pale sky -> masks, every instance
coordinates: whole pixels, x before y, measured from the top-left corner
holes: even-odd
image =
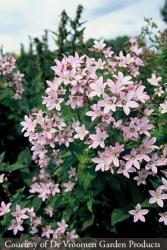
[[[159,28],[164,29],[165,25],[160,15],[160,8],[163,6],[164,0],[0,0],[0,42],[3,46],[5,51],[13,52],[19,52],[21,42],[27,46],[29,41],[28,36],[30,35],[31,37],[40,36],[43,34],[44,29],[48,29],[56,31],[59,23],[61,10],[65,9],[68,14],[73,17],[75,15],[75,11],[78,4],[82,4],[84,6],[84,10],[82,20],[86,21],[85,40],[91,37],[96,38],[114,38],[123,35],[136,35],[140,32],[144,17],[152,17],[154,21],[158,24]],[[52,42],[50,47],[54,48]]]

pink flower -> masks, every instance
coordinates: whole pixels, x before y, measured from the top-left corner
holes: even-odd
[[[167,113],[167,100],[165,100],[164,103],[160,104],[160,110],[162,114]]]
[[[96,96],[100,97],[103,93],[104,95],[105,86],[106,88],[106,83],[103,82],[103,77],[101,77],[93,83],[90,84],[91,91],[89,95],[89,97],[93,97]]]
[[[31,221],[32,219],[32,218],[36,216],[35,211],[34,213],[34,208],[32,206],[31,208],[27,208],[27,214],[30,219]]]
[[[138,176],[135,176],[134,179],[135,181],[136,179],[137,183],[138,186],[142,184],[145,185],[146,185],[146,180],[147,178],[150,174],[150,172],[144,169],[143,169],[139,171],[137,171]]]
[[[69,99],[66,103],[66,105],[70,105],[72,109],[78,108],[82,107],[84,103],[83,96],[76,96],[78,95],[72,96],[70,94]]]
[[[73,136],[73,134],[74,130],[69,126],[67,127],[65,127],[67,128],[59,132],[57,139],[57,141],[59,144],[60,145],[64,144],[66,147],[69,147],[70,143],[74,141]]]
[[[77,134],[74,135],[74,136],[75,139],[80,138],[78,139],[83,140],[86,135],[88,134],[88,130],[86,130],[85,125],[81,125],[83,126],[78,126],[74,128]]]
[[[143,117],[143,118],[137,120],[137,123],[140,128],[139,134],[140,133],[141,134],[145,134],[146,136],[150,136],[150,134],[151,133],[147,132],[155,127],[151,124],[149,124],[149,121],[147,117]]]
[[[160,158],[159,158],[157,153],[154,153],[151,158],[148,162],[145,167],[146,170],[150,170],[155,174],[157,174],[158,170],[157,169],[158,166],[161,166],[166,165],[166,161],[164,158],[164,160]]]
[[[167,145],[164,145],[163,152],[163,156],[166,157],[167,157]]]
[[[50,94],[49,96],[45,96],[44,95],[42,104],[45,104],[49,111],[50,110],[51,110],[55,108],[58,112],[59,111],[61,110],[61,106],[60,104],[65,100],[62,98],[58,98],[57,94],[52,94],[52,95]]]
[[[122,126],[122,120],[117,120],[117,122],[114,118],[113,121],[113,127],[116,128],[121,128]]]
[[[49,206],[44,209],[47,215],[49,215],[49,217],[52,217],[53,215],[53,208],[50,206]]]
[[[64,191],[67,192],[69,192],[73,190],[75,183],[71,181],[66,182],[68,183],[64,183],[64,185],[63,185],[65,189]]]
[[[139,55],[143,53],[143,48],[139,48],[138,42],[136,38],[135,37],[131,37],[133,38],[130,38],[130,41],[131,45],[130,50],[137,55]]]
[[[164,93],[165,95],[165,92],[161,86],[160,86],[156,87],[156,89],[154,91],[154,95],[158,95],[156,96],[161,97]]]
[[[52,230],[50,225],[45,226],[47,227],[42,228],[42,232],[41,237],[45,237],[49,239],[52,233],[53,235],[54,231],[55,230]]]
[[[68,232],[66,233],[67,237],[67,241],[74,242],[75,242],[75,238],[76,239],[80,236],[77,235],[75,230],[74,230],[70,232]]]
[[[44,201],[52,196],[55,196],[56,193],[60,193],[59,184],[55,184],[51,178],[50,174],[45,172],[44,168],[43,170],[42,168],[38,177],[39,178],[35,177],[33,178],[33,182],[31,186],[30,193],[38,193],[39,197]]]
[[[160,222],[164,222],[164,225],[167,225],[167,212],[163,212],[165,213],[159,213],[160,216],[159,221]]]
[[[104,123],[111,124],[113,121],[114,123],[114,120],[112,116],[112,112],[108,112],[110,113],[101,113],[102,119],[102,123],[103,123],[106,124]]]
[[[131,48],[130,48],[132,52],[133,52],[137,55],[139,55],[143,53],[143,49],[138,47],[138,44],[134,44],[136,45],[131,46]]]
[[[148,154],[155,150],[156,149],[158,149],[158,146],[155,145],[156,139],[155,137],[151,138],[149,137],[145,137],[141,144],[140,145],[139,149],[140,153],[147,154]]]
[[[133,149],[130,154],[131,155],[125,155],[123,158],[127,161],[126,164],[126,168],[128,169],[132,167],[133,166],[138,169],[140,169],[140,162],[144,159],[148,161],[150,160],[149,156],[141,154],[138,154],[136,150],[134,149]]]
[[[134,63],[134,58],[130,56],[132,55],[128,54],[124,56],[122,51],[119,52],[119,57],[116,57],[116,58],[119,62],[119,66],[122,67],[128,67],[126,66],[132,63]]]
[[[67,225],[64,219],[62,221],[57,223],[58,227],[57,231],[58,229],[58,233],[59,232],[63,234],[68,226],[68,223]]]
[[[27,210],[26,208],[21,209],[20,205],[17,204],[16,207],[16,211],[11,213],[13,217],[16,217],[16,219],[26,219],[30,217],[26,214]]]
[[[114,52],[111,50],[111,47],[108,47],[104,49],[103,52],[105,56],[105,58],[111,58]]]
[[[145,116],[149,117],[154,111],[153,109],[146,108],[144,111]]]
[[[159,186],[156,190],[157,191],[151,190],[149,190],[150,195],[152,196],[149,201],[150,204],[156,203],[161,207],[163,207],[164,203],[163,204],[163,200],[167,199],[167,194],[162,194],[162,190]]]
[[[167,190],[167,178],[166,180],[163,176],[162,179],[163,186],[162,184],[161,188],[163,190]]]
[[[17,231],[23,231],[24,229],[22,225],[23,224],[23,220],[19,219],[21,218],[15,218],[17,219],[13,219],[10,226],[9,226],[8,230],[13,230],[13,234],[15,235],[19,232]]]
[[[132,80],[131,82],[132,77],[130,76],[124,76],[122,72],[119,71],[117,76],[116,74],[115,77],[117,79],[117,83],[118,83],[125,86],[128,85],[132,84]]]
[[[140,127],[136,124],[135,120],[134,119],[130,121],[132,122],[130,122],[128,127],[122,126],[121,129],[123,132],[124,138],[127,140],[131,139],[136,140],[139,136]]]
[[[121,95],[121,99],[117,104],[118,107],[122,107],[126,115],[129,115],[130,111],[130,108],[137,108],[139,106],[137,102],[132,100],[132,95],[133,94],[129,93],[126,95]]]
[[[99,40],[101,41],[94,41],[94,45],[93,46],[96,50],[101,51],[105,48],[103,47],[106,47],[106,44],[104,43],[104,39]]]
[[[94,111],[90,111],[86,112],[86,115],[91,117],[92,122],[93,121],[98,117],[101,115],[101,111],[99,106],[96,104],[95,104],[91,106],[91,109]]]
[[[0,183],[3,183],[4,182],[5,174],[0,174]]]
[[[35,131],[36,123],[32,118],[31,114],[30,116],[25,115],[24,119],[26,120],[22,122],[21,123],[22,127],[23,125],[22,132],[26,131],[30,133]],[[30,135],[25,133],[25,134],[23,135],[28,136]]]
[[[11,90],[14,91],[14,95],[10,98],[12,98],[16,100],[20,100],[22,98],[23,90],[24,92],[23,83],[22,85],[24,75],[19,72],[16,67],[16,62],[15,58],[11,55],[4,55],[6,56],[1,55],[0,58],[0,74],[1,78],[5,78],[1,80],[5,80],[5,86],[7,86],[13,89]]]
[[[41,225],[41,217],[35,217],[37,218],[32,218],[31,223],[31,229],[30,233],[33,235],[37,233],[38,233],[38,231],[37,227]]]
[[[10,209],[11,203],[9,203],[5,204],[2,200],[0,210],[0,216],[4,216],[3,215],[10,212]]]
[[[162,79],[161,77],[156,77],[156,76],[154,73],[150,76],[152,77],[146,80],[150,83],[150,84],[154,86],[158,86],[159,85],[159,81],[163,80]]]
[[[105,146],[105,142],[104,144],[105,139],[109,137],[109,135],[104,131],[103,131],[99,128],[96,129],[96,134],[92,134],[89,136],[92,141],[92,142],[89,146],[89,148],[97,148],[99,146],[102,148],[106,147]]]
[[[95,170],[96,171],[100,170],[103,171],[101,172],[106,171],[110,169],[110,167],[111,162],[108,157],[106,157],[106,151],[102,152],[98,151],[98,156],[100,157],[93,158],[92,161],[97,164]]]
[[[33,226],[31,226],[30,234],[32,235],[36,235],[34,234],[38,233],[38,231],[37,227]]]
[[[146,209],[141,209],[141,205],[139,203],[135,206],[135,210],[130,210],[129,213],[134,216],[134,222],[137,222],[139,220],[143,222],[145,222],[145,218],[144,215],[145,215],[150,211]]]
[[[51,193],[53,196],[57,193],[60,193],[59,184],[53,184],[52,182],[50,186],[49,184]]]
[[[130,178],[130,177],[129,173],[133,173],[136,172],[136,169],[132,167],[128,169],[127,169],[124,161],[120,161],[121,165],[120,163],[120,166],[117,171],[117,174],[123,174],[125,177]]]
[[[110,169],[113,170],[113,166],[119,167],[119,160],[118,158],[120,154],[123,150],[124,147],[118,143],[116,143],[113,147],[111,146],[107,148],[104,149],[106,150],[102,152],[98,151],[98,154],[99,158],[93,158],[92,161],[97,164],[96,167],[95,171],[101,170],[102,171],[106,171]]]
[[[61,86],[61,82],[57,80],[59,79],[55,78],[54,79],[53,81],[46,81],[46,82],[48,86],[48,88],[46,90],[46,94],[48,94],[48,95],[52,93],[57,95],[62,94],[63,94],[64,91],[62,87]]]
[[[99,101],[99,105],[100,107],[104,107],[104,112],[105,114],[110,112],[110,110],[114,112],[116,111],[116,104],[115,104],[117,99],[115,99],[117,98],[113,96],[113,97],[108,96],[107,94],[103,94],[103,100],[101,101]]]
[[[69,171],[68,170],[69,178],[74,177],[76,177],[77,173],[76,174],[76,169],[71,167]]]

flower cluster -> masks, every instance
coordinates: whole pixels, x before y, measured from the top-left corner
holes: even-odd
[[[41,111],[34,112],[30,115],[29,116],[25,116],[25,120],[21,123],[23,127],[22,131],[24,132],[25,131],[24,135],[29,138],[30,141],[32,145],[33,156],[33,160],[41,167],[46,167],[51,159],[53,159],[56,166],[59,166],[62,162],[61,156],[58,149],[56,149],[57,144],[59,146],[63,145],[67,148],[72,141],[73,143],[73,138],[74,130],[71,126],[67,126],[67,124],[65,123],[63,118],[58,114],[49,113],[47,114],[44,112],[40,110]],[[52,150],[52,154],[49,155],[49,148],[53,149]]]
[[[61,192],[59,183],[55,183],[50,174],[48,173],[43,169],[42,169],[38,175],[33,177],[31,186],[29,191],[33,194],[36,193],[38,194],[39,198],[43,199],[41,200],[44,201],[49,198],[52,197],[53,197]],[[75,185],[75,182],[71,180],[69,180],[69,181],[62,184],[62,188],[64,188],[64,192],[68,192],[72,191]],[[70,174],[69,177],[70,179]]]
[[[2,56],[1,54],[0,59],[0,75],[4,77],[8,77],[8,75],[12,74],[12,73],[16,68],[16,60],[12,55]]]
[[[23,79],[24,75],[19,72],[16,67],[16,62],[15,58],[11,55],[7,55],[3,56],[1,54],[0,59],[0,80],[4,81],[5,84],[13,89],[14,93],[13,98],[16,100],[18,100],[22,98],[23,90],[24,92],[22,81],[23,83]]]
[[[163,103],[161,103],[159,108],[161,113],[163,113],[161,114],[167,113],[167,102],[166,98],[167,90],[167,83],[163,83],[162,81],[162,77],[156,76],[156,74],[154,73],[152,73],[151,78],[147,79],[148,83],[152,86],[154,90],[154,94],[155,98],[162,98],[164,99]]]
[[[65,239],[69,241],[70,242],[76,241],[74,240],[78,238],[78,236],[75,231],[75,230],[70,231],[72,232],[67,231],[68,225],[68,223],[67,225],[64,219],[60,222],[57,222],[57,228],[53,230],[50,225],[48,225],[42,229],[42,232],[41,237],[51,238],[52,236],[52,238],[57,240],[57,241],[61,242],[62,239]]]
[[[158,187],[156,191],[150,190],[149,194],[153,197],[149,199],[149,204],[156,203],[163,208],[163,202],[166,198],[166,191],[163,187],[167,184],[165,167],[167,163],[166,145],[156,146],[156,137],[152,135],[156,124],[151,123],[154,113],[154,109],[148,109],[149,105],[153,100],[146,90],[147,85],[153,86],[158,96],[164,95],[165,91],[162,86],[162,77],[157,77],[154,72],[146,81],[140,80],[140,68],[145,65],[142,59],[143,49],[139,45],[135,38],[130,38],[130,50],[126,55],[121,51],[119,55],[115,55],[111,48],[106,45],[102,39],[101,42],[95,41],[92,51],[99,53],[99,59],[91,58],[87,56],[79,56],[76,52],[75,56],[64,57],[61,61],[55,59],[55,64],[52,68],[56,74],[53,80],[47,82],[48,86],[43,101],[47,108],[47,112],[37,111],[24,118],[26,119],[22,123],[24,135],[29,138],[30,143],[32,144],[33,158],[40,167],[46,167],[51,159],[59,166],[63,161],[60,154],[63,147],[69,148],[70,144],[81,143],[88,148],[93,156],[91,160],[95,165],[95,171],[109,171],[114,174],[121,174],[136,181],[138,185],[146,185],[150,178],[159,177],[163,176],[162,180],[165,184]],[[37,183],[37,178],[34,176],[31,192],[37,192],[43,200],[50,195],[60,191],[58,187],[49,180],[49,186],[47,175],[44,180]],[[145,221],[144,216],[148,211],[142,210],[139,203],[134,209],[129,212],[134,216],[134,221],[140,220]],[[72,191],[74,183],[70,181],[64,184],[65,191]],[[67,107],[72,111],[73,117],[66,117],[65,111]],[[160,105],[163,114],[166,112],[166,101]],[[162,219],[167,214],[161,213]],[[45,190],[41,187],[45,185]],[[166,220],[160,219],[166,223]]]
[[[12,230],[14,235],[17,235],[19,231],[20,232],[24,231],[24,221],[28,219],[30,221],[30,225],[31,229],[30,231],[31,235],[35,235],[39,230],[39,226],[42,230],[41,235],[41,237],[51,238],[50,237],[54,238],[58,240],[66,239],[69,241],[73,242],[74,240],[78,238],[78,236],[75,232],[75,230],[69,231],[65,230],[68,228],[68,224],[66,224],[65,220],[60,221],[62,222],[57,222],[57,228],[53,230],[50,225],[44,225],[43,226],[41,217],[37,217],[34,208],[21,208],[20,205],[16,204],[14,211],[11,211],[11,208],[12,204],[10,203],[6,204],[3,202],[1,202],[0,212],[0,216],[4,216],[6,214],[10,213],[12,217],[11,223],[10,224],[8,228],[8,230]],[[53,216],[53,209],[50,207],[46,207],[45,210],[46,214],[49,215]]]

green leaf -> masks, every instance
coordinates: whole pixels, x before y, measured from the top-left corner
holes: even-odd
[[[139,187],[135,184],[131,182],[127,183],[129,184],[129,190],[132,196],[133,202],[136,203],[140,202],[142,198],[142,196],[139,190]]]
[[[80,163],[80,164],[84,165],[88,162],[89,158],[89,150],[84,148],[86,147],[82,145],[73,145],[72,148],[73,148],[73,152],[75,156]]]
[[[154,189],[157,189],[158,185],[159,187],[161,183],[161,179],[159,178],[155,178],[157,179],[151,180],[150,181]]]
[[[19,155],[18,154],[17,162],[21,163],[25,165],[27,165],[31,163],[31,154],[29,149],[27,147],[25,150],[21,151]]]
[[[129,218],[130,216],[130,214],[129,214],[122,209],[116,209],[112,212],[111,219],[111,224],[112,226],[116,225],[116,224],[121,222]]]
[[[3,162],[3,160],[5,155],[4,151],[0,156],[0,171],[4,172],[4,170],[5,172],[8,165],[7,163]]]
[[[1,222],[2,227],[3,226],[5,226],[9,225],[9,224],[11,220],[11,216],[8,212],[8,214],[5,214]]]
[[[35,207],[34,208],[36,212],[41,208],[42,203],[42,199],[38,197],[36,197],[32,199],[31,202],[31,207]]]
[[[70,218],[73,213],[73,209],[70,207],[68,208],[66,208],[63,213],[62,216],[62,217],[65,221],[69,221]]]
[[[92,225],[94,222],[94,216],[92,213],[91,217],[88,218],[83,224],[81,230],[82,231],[86,230],[88,227],[92,226]]]
[[[0,236],[2,239],[3,235],[3,232],[4,234],[7,229],[11,221],[11,215],[8,213],[7,215],[6,213],[0,223],[1,227],[0,232]]]
[[[83,170],[82,168],[78,168],[78,173],[77,171],[78,177],[78,178],[80,186],[81,186],[85,189],[83,190],[88,190],[88,187],[89,189],[91,185],[93,180],[95,177],[95,175],[90,172],[90,169],[85,169]]]
[[[141,206],[145,208],[156,208],[159,206],[155,204],[150,204],[148,199],[145,200],[145,201],[141,203]]]
[[[8,165],[5,171],[10,172],[11,172],[21,169],[25,167],[26,166],[22,164],[15,162],[17,163],[11,164],[13,165]]]
[[[11,96],[12,92],[10,88],[4,88],[6,89],[1,89],[0,94],[0,101],[6,99],[6,98]]]
[[[111,188],[117,192],[117,191],[121,191],[120,181],[118,177],[117,179],[117,176],[112,175],[108,175],[107,177],[106,175],[106,180],[109,186],[110,184]]]
[[[92,206],[93,202],[92,204],[92,199],[91,199],[87,201],[87,206],[89,211],[92,212],[94,212],[92,210]]]
[[[23,199],[26,197],[23,195],[23,193],[25,189],[25,187],[24,187],[18,190],[16,190],[16,193],[12,196],[10,200],[12,203],[12,204],[16,203],[19,204],[22,200]]]
[[[5,152],[4,152],[0,154],[0,164],[3,162],[5,154]]]

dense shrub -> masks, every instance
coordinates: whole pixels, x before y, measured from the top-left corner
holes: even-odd
[[[2,56],[0,60],[0,69],[2,89],[0,96],[2,111],[1,115],[3,119],[7,110],[6,122],[10,125],[9,120],[15,122],[16,133],[12,133],[13,139],[16,143],[16,134],[20,136],[21,140],[13,156],[8,148],[3,144],[10,139],[4,138],[1,142],[6,154],[2,153],[0,157],[0,184],[2,189],[0,213],[1,236],[7,237],[12,236],[24,238],[37,235],[42,237],[75,240],[78,236],[109,237],[114,235],[125,236],[165,236],[167,220],[166,204],[167,194],[167,175],[166,166],[167,162],[166,127],[167,102],[166,95],[167,75],[166,71],[167,59],[166,55],[167,43],[165,38],[166,31],[153,38],[148,27],[143,30],[139,38],[123,39],[125,46],[121,49],[115,45],[115,51],[107,45],[114,42],[94,41],[92,48],[87,48],[88,44],[92,44],[91,40],[81,49],[78,37],[83,38],[83,29],[77,34],[82,7],[79,7],[75,20],[71,21],[64,11],[59,29],[61,38],[57,40],[60,50],[55,53],[50,51],[47,46],[47,35],[43,41],[36,38],[27,54],[22,47],[22,53],[18,60],[18,65],[24,76],[24,88],[21,84],[22,74],[17,74],[17,78],[12,76],[16,73],[15,59],[10,56]],[[62,26],[70,22],[77,35],[66,42],[62,30]],[[28,137],[31,153],[28,147],[27,139],[22,140],[20,122],[24,136]],[[23,91],[22,100],[14,100],[11,96],[20,97]],[[152,29],[156,26],[151,21],[147,20]],[[152,48],[148,47],[149,42],[151,38]],[[54,56],[56,58],[51,67]]]

